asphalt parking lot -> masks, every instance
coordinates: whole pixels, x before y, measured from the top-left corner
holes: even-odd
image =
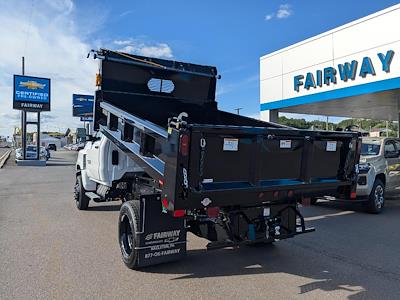
[[[132,271],[125,267],[121,260],[117,239],[117,220],[120,203],[92,204],[89,211],[78,211],[73,200],[74,170],[75,152],[54,151],[47,167],[16,167],[10,159],[0,173],[0,299],[109,299],[113,298],[162,299],[289,299],[297,298],[314,299],[326,298],[331,299],[397,299],[400,294],[400,200],[391,200],[387,202],[384,213],[380,215],[371,215],[353,207],[334,203],[326,203],[303,209],[309,224],[316,227],[318,231],[276,243],[271,246],[205,251],[206,241],[189,234],[188,255],[183,261],[156,266],[139,271]]]

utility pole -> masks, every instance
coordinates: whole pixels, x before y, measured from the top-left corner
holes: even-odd
[[[329,116],[326,116],[326,130],[329,131]]]
[[[240,114],[240,110],[244,108],[236,108],[234,109],[239,116]]]

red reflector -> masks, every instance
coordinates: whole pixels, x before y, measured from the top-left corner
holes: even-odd
[[[218,217],[220,212],[220,208],[218,207],[211,207],[207,208],[207,213],[208,217],[213,218],[214,218]]]
[[[288,193],[288,197],[290,198],[294,196],[294,191],[293,190],[289,190]]]
[[[167,198],[163,198],[162,201],[162,205],[166,210],[168,207],[168,202]]]
[[[356,192],[351,192],[350,197],[352,199],[356,199]]]
[[[189,151],[189,136],[185,134],[184,134],[180,136],[180,154],[184,156],[187,156]]]
[[[175,210],[173,214],[174,217],[181,217],[185,216],[185,210]]]

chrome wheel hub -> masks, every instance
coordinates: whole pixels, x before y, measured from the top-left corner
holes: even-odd
[[[378,185],[375,190],[375,195],[374,193],[375,199],[375,204],[378,209],[382,208],[384,203],[384,188],[380,185]]]

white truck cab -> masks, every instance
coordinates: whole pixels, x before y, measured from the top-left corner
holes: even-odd
[[[83,149],[79,151],[76,166],[76,174],[75,197],[76,203],[79,209],[87,209],[90,198],[91,200],[98,201],[123,200],[124,195],[122,187],[125,179],[129,179],[130,175],[142,172],[142,169],[135,164],[126,154],[119,149],[99,131],[98,131],[90,142],[89,140]]]

